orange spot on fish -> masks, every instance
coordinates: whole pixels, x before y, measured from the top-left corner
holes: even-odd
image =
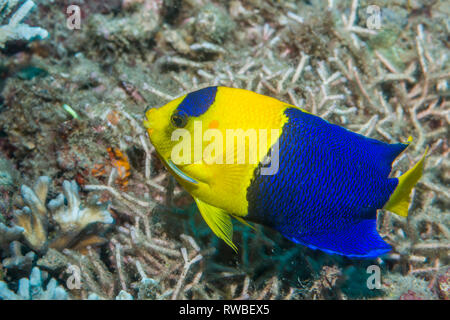
[[[217,120],[213,120],[209,123],[208,128],[211,129],[217,129],[219,126],[219,121]]]

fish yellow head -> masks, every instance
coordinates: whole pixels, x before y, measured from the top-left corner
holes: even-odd
[[[271,129],[279,131],[285,120],[283,113],[286,104],[278,100],[246,90],[223,87],[208,87],[180,97],[159,108],[151,108],[146,112],[144,125],[147,129],[149,137],[160,158],[179,183],[193,196],[205,220],[215,233],[233,247],[229,236],[224,235],[229,228],[223,225],[229,216],[242,217],[246,215],[248,210],[246,191],[258,165],[279,135],[271,136]],[[239,140],[244,141],[244,161],[239,161],[238,148]],[[262,129],[269,132],[265,146],[261,142],[258,130]]]
[[[207,143],[202,142],[203,132],[212,126],[217,126],[218,120],[210,120],[211,116],[209,109],[215,102],[217,87],[209,87],[180,97],[172,101],[160,108],[155,108],[149,109],[146,113],[146,119],[143,123],[147,129],[150,139],[161,159],[175,177],[187,190],[191,192],[193,188],[198,188],[200,183],[209,184],[209,180],[210,176],[205,175],[204,164],[202,160],[202,152],[203,148]],[[203,123],[207,123],[208,128],[203,128]]]
[[[147,111],[144,123],[151,141],[161,159],[178,181],[193,195],[205,198],[213,190],[222,194],[228,189],[236,198],[235,186],[246,186],[260,160],[266,155],[270,145],[270,141],[266,141],[266,146],[260,148],[260,139],[258,130],[264,130],[279,129],[283,121],[282,107],[286,105],[275,99],[246,90],[223,87],[208,87],[180,97],[159,108],[151,108]],[[245,159],[240,161],[237,149],[240,137],[245,143],[243,155]],[[239,208],[230,208],[228,203],[227,210],[233,209],[234,213],[244,214],[246,209],[244,204]],[[208,201],[213,203],[222,202],[210,196]],[[236,134],[232,139],[227,135],[231,132]],[[249,156],[256,154],[252,162]],[[227,181],[232,177],[234,181]],[[257,150],[253,153],[252,147]],[[228,148],[231,141],[232,147]],[[250,141],[253,136],[255,140]]]

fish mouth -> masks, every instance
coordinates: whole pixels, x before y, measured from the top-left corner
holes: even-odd
[[[145,112],[145,115],[143,123],[145,128],[148,130],[152,130],[153,129],[152,122],[150,119],[151,114],[157,109],[153,107],[149,107]]]
[[[149,114],[146,114],[146,115],[144,119],[143,124],[147,131],[149,135],[150,137],[154,131],[154,127],[152,122],[151,122],[149,118]]]
[[[145,121],[144,119],[143,125],[144,123],[144,127],[148,130],[151,129],[151,125],[149,121],[146,119]]]

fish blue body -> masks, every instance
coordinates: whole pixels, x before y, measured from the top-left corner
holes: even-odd
[[[398,183],[397,178],[389,178],[392,161],[406,148],[407,144],[387,144],[349,131],[344,128],[327,122],[318,117],[293,108],[284,111],[289,120],[284,126],[279,143],[280,166],[277,175],[256,175],[247,192],[249,207],[248,219],[274,228],[292,241],[333,253],[341,253],[348,256],[363,257],[374,257],[389,251],[391,247],[383,241],[376,231],[376,211],[385,205]]]

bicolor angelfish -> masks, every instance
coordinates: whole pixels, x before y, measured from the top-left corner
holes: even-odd
[[[402,216],[407,216],[411,190],[422,175],[425,154],[415,166],[398,178],[389,177],[393,162],[407,147],[411,140],[404,143],[388,144],[350,131],[342,127],[328,122],[302,109],[276,99],[246,90],[223,87],[208,87],[180,97],[159,108],[148,108],[144,124],[148,131],[149,137],[159,156],[176,179],[193,197],[201,214],[214,233],[235,249],[232,239],[232,216],[243,223],[254,222],[273,228],[292,241],[330,253],[362,258],[373,258],[389,252],[392,247],[383,240],[376,230],[377,209],[384,209]],[[229,142],[225,141],[230,130],[244,134],[246,157],[248,161],[240,162],[236,153],[226,148]],[[264,169],[273,165],[274,159],[278,162],[274,174],[262,174]],[[250,161],[250,153],[255,156],[256,161]],[[202,157],[198,159],[194,144]],[[176,158],[180,153],[183,163]],[[265,130],[267,135],[259,135]]]

